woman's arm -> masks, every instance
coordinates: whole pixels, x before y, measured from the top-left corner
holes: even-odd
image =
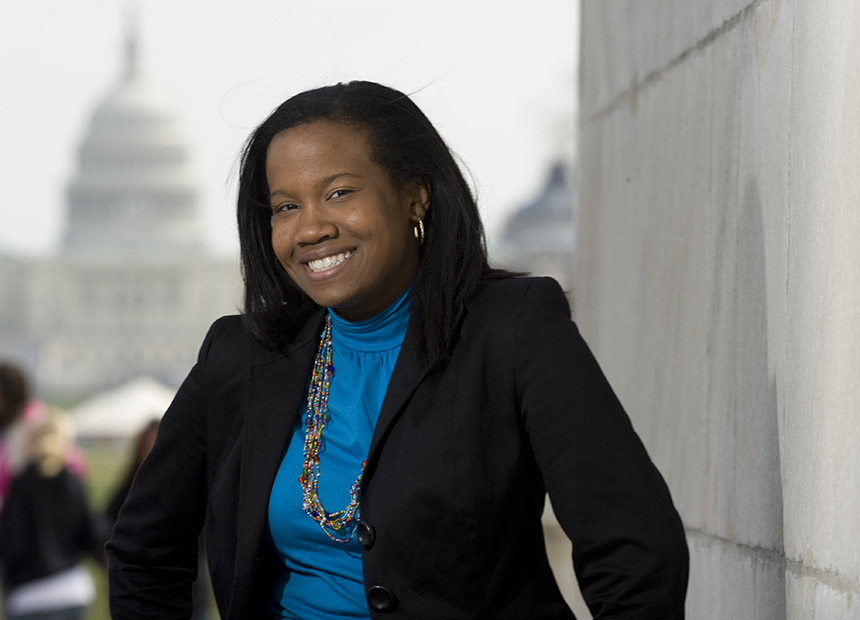
[[[207,360],[219,323],[215,322],[201,347],[198,361],[180,388],[162,421],[152,450],[139,469],[126,501],[120,511],[111,540],[107,544],[111,615],[114,620],[169,619],[190,618],[192,613],[192,584],[197,576],[198,558],[197,543],[205,515],[207,442],[205,418],[208,396],[206,380]]]
[[[683,618],[688,571],[688,553],[684,531],[666,485],[634,431],[627,416],[569,315],[569,306],[558,284],[549,278],[537,279],[528,291],[517,327],[517,387],[527,429],[558,520],[573,544],[573,561],[581,591],[595,619],[614,618],[660,620]]]

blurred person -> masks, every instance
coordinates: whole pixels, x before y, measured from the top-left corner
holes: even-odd
[[[158,418],[153,418],[137,433],[132,442],[132,449],[130,458],[123,476],[112,495],[105,509],[105,516],[111,530],[118,517],[120,509],[125,500],[138,469],[143,461],[149,453],[155,441],[160,421]]]
[[[103,539],[108,540],[123,504],[130,489],[135,476],[139,468],[149,453],[155,441],[161,419],[154,417],[141,428],[132,440],[130,458],[122,478],[119,482],[106,507],[103,524],[105,534]],[[208,580],[204,573],[206,567],[201,538],[201,546],[198,578],[195,583],[193,595],[194,603],[193,620],[203,620],[208,617],[209,600],[211,596]]]
[[[198,535],[203,527],[216,600],[223,619],[572,619],[547,560],[541,521],[547,491],[559,522],[573,544],[573,562],[584,598],[595,618],[683,619],[689,559],[683,527],[667,488],[574,323],[563,291],[553,279],[526,277],[490,268],[478,207],[460,168],[435,128],[406,94],[372,82],[349,82],[303,92],[285,101],[252,133],[240,165],[237,212],[245,296],[244,314],[216,320],[203,342],[198,359],[163,418],[154,447],[137,474],[108,545],[111,609],[114,620],[187,619],[191,614],[191,588],[197,572]]]
[[[26,457],[26,438],[24,418],[31,419],[41,417],[37,406],[30,403],[30,391],[28,379],[22,368],[16,364],[6,361],[0,361],[0,512],[8,494],[10,485],[15,474],[24,464]],[[30,404],[28,415],[24,415]]]
[[[27,463],[30,437],[33,427],[46,418],[48,410],[43,403],[32,397],[29,380],[22,367],[12,361],[0,361],[0,513],[8,495],[13,477],[22,470]],[[75,473],[82,477],[86,474],[86,463],[82,451],[74,444],[68,450],[66,456],[66,465]]]
[[[53,412],[34,426],[29,438],[27,466],[11,482],[6,505],[0,517],[0,562],[2,566],[7,620],[81,620],[95,595],[93,580],[82,561],[86,553],[102,561],[101,541],[94,525],[83,483],[66,465],[68,451],[73,441],[73,425],[65,414]]]

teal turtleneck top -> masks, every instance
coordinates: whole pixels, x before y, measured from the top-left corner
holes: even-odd
[[[270,606],[275,618],[335,620],[346,618],[370,619],[362,577],[361,547],[354,536],[347,543],[332,541],[318,523],[304,511],[302,490],[298,480],[303,465],[307,410],[306,399],[294,424],[290,441],[271,490],[268,511],[268,535],[281,567],[273,586]],[[330,513],[346,508],[350,500],[349,491],[360,472],[362,461],[366,458],[375,424],[409,321],[409,289],[377,316],[358,322],[347,321],[329,309],[332,325],[332,363],[334,370],[328,400],[329,419],[323,434],[324,448],[320,455],[319,496],[326,511]]]

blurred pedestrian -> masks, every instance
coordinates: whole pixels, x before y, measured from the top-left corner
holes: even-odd
[[[92,578],[81,561],[88,552],[100,560],[103,556],[100,539],[93,524],[83,483],[66,465],[67,455],[73,440],[73,427],[67,416],[53,412],[34,427],[29,439],[27,465],[11,482],[5,507],[0,517],[0,562],[2,566],[7,620],[81,620],[94,597],[95,591]]]
[[[148,454],[155,440],[159,425],[159,418],[153,418],[137,433],[132,443],[132,452],[124,474],[111,497],[105,510],[105,517],[109,524],[108,535],[119,514],[120,509],[125,500],[135,475],[141,464]]]
[[[105,509],[104,521],[105,533],[104,540],[108,540],[138,469],[151,450],[156,438],[160,421],[160,416],[152,419],[144,425],[136,435],[132,442],[130,458],[122,479],[120,480]],[[199,558],[198,577],[193,590],[193,620],[203,620],[208,617],[209,601],[211,597],[203,547],[203,541],[201,536]]]
[[[29,385],[24,371],[16,364],[9,362],[0,362],[0,511],[8,494],[12,479],[16,470],[20,469],[23,463],[26,448],[23,419],[30,398]]]
[[[29,381],[27,375],[21,366],[11,361],[0,361],[0,512],[8,495],[13,478],[24,468],[28,460],[28,448],[33,428],[47,417],[47,409],[43,403],[32,397]],[[65,462],[71,471],[83,477],[86,471],[86,464],[82,453],[77,446],[73,445],[66,451]]]

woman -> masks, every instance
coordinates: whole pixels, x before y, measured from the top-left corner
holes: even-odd
[[[196,562],[196,537],[203,524],[215,594],[223,618],[573,618],[557,589],[545,555],[540,519],[547,490],[558,518],[573,542],[574,562],[583,594],[596,618],[682,618],[687,576],[687,551],[682,527],[666,487],[570,318],[567,300],[554,280],[519,278],[489,268],[478,210],[463,176],[435,128],[406,95],[372,82],[353,82],[304,92],[286,101],[252,133],[244,151],[240,175],[238,217],[245,290],[245,315],[220,319],[210,329],[195,365],[163,420],[151,457],[142,466],[109,544],[113,618],[187,618]]]
[[[155,441],[160,420],[158,416],[150,420],[137,432],[132,443],[132,449],[125,473],[112,493],[105,509],[105,529],[109,533],[118,517],[120,509],[126,498],[138,469],[149,453]]]
[[[78,476],[70,471],[65,464],[73,433],[70,421],[61,415],[53,414],[36,425],[30,438],[28,466],[12,482],[6,507],[0,517],[0,563],[3,567],[6,595],[6,620],[82,620],[95,592],[92,578],[81,561],[87,552],[100,561],[102,554],[101,543],[92,520],[84,487]]]

